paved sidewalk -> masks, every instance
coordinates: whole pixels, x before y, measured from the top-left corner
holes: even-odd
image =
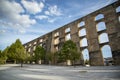
[[[106,66],[88,67],[78,66],[74,68],[73,66],[58,66],[42,65],[23,65],[25,66],[21,68],[19,64],[6,64],[8,65],[4,65],[0,66],[0,80],[120,80],[120,66]]]

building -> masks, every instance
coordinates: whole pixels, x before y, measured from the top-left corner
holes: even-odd
[[[24,44],[26,50],[32,54],[35,49],[37,45],[39,45],[43,46],[46,50],[48,52],[55,52],[59,50],[64,42],[67,40],[71,39],[72,41],[76,43],[77,47],[79,52],[84,52],[84,50],[87,50],[89,54],[90,64],[91,65],[95,66],[98,65],[104,65],[104,61],[102,53],[102,49],[106,46],[108,46],[111,50],[112,55],[113,59],[115,65],[120,65],[120,1],[118,0],[118,1],[100,9],[85,16],[72,22],[65,25],[55,30],[37,38],[29,42]],[[106,38],[105,40],[103,39]]]

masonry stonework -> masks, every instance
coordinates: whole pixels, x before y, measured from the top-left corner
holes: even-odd
[[[29,42],[24,44],[25,47],[28,52],[30,52],[30,54],[33,54],[33,52],[36,46],[39,45],[43,46],[46,50],[48,52],[55,52],[59,50],[61,50],[60,49],[65,41],[66,41],[66,37],[69,33],[70,35],[70,39],[74,42],[76,43],[78,50],[81,54],[84,49],[88,49],[89,53],[90,63],[90,65],[97,66],[104,65],[104,62],[102,53],[101,48],[105,45],[109,45],[111,49],[113,59],[114,63],[114,65],[120,65],[120,12],[116,12],[116,10],[119,6],[120,8],[120,1],[118,1],[116,2],[98,10],[83,17],[74,21],[59,28],[42,36],[35,39]],[[108,36],[109,41],[108,42],[100,43],[99,39],[99,35],[103,34],[101,33],[106,33]],[[99,22],[104,22],[106,27],[106,29],[99,31],[97,31],[96,27]],[[79,36],[79,31],[83,29],[84,28],[86,31],[86,35],[82,36]],[[81,40],[86,38],[87,40],[87,45],[85,46],[79,46],[83,43],[80,43]],[[95,17],[100,14],[104,15],[104,17],[98,20],[95,20]],[[82,25],[82,27],[78,27],[78,24],[82,21],[86,22],[85,23],[85,25]],[[70,31],[66,32],[64,31],[68,28],[70,28]],[[59,42],[55,43],[55,40],[57,41]]]

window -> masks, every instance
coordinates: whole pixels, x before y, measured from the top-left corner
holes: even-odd
[[[71,39],[70,34],[67,34],[65,37],[65,39],[66,41]]]
[[[36,42],[33,43],[36,44]]]
[[[40,42],[43,42],[43,39],[40,39]]]
[[[28,45],[31,46],[31,44]]]
[[[88,49],[84,49],[83,51],[82,49],[82,53],[84,61],[87,60],[89,60],[89,53]]]
[[[100,22],[96,25],[97,31],[101,31],[106,29],[106,27],[105,22]]]
[[[83,21],[82,21],[78,24],[78,28],[79,27],[85,26],[85,22]]]
[[[87,39],[88,38],[82,38],[84,39],[80,40],[80,47],[84,47],[88,46]]]
[[[29,48],[28,51],[29,52],[32,50]]]
[[[112,57],[112,54],[111,49],[109,45],[104,45],[101,49],[103,57],[104,58]]]
[[[70,32],[70,28],[66,28],[68,29],[65,29],[65,33]]]
[[[86,29],[84,28],[80,30],[79,31],[79,36],[85,36],[86,34]]]
[[[54,40],[54,44],[58,44],[59,42],[59,38],[57,38]]]
[[[99,43],[104,43],[109,42],[108,36],[107,33],[103,33],[99,35]]]
[[[104,16],[103,14],[99,14],[95,17],[95,21],[99,20],[105,17]]]
[[[42,43],[40,45],[42,48]]]
[[[27,46],[24,47],[27,48]]]
[[[116,13],[120,12],[120,6],[116,8]]]
[[[33,49],[34,51],[36,48],[36,46],[34,46]]]
[[[54,37],[59,36],[59,32],[56,32],[54,35]]]
[[[55,47],[56,51],[58,51],[58,46]]]

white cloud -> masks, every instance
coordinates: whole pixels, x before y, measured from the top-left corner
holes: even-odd
[[[53,5],[55,6],[51,6],[47,9],[49,10],[44,12],[46,13],[44,14],[49,15],[54,15],[58,16],[62,15],[61,11],[62,10],[58,9],[57,5]]]
[[[29,13],[34,14],[41,12],[44,7],[44,4],[42,2],[38,3],[36,1],[32,1],[22,0],[21,2],[25,8]]]
[[[50,23],[54,23],[56,20],[56,18],[52,19],[49,18],[48,21]]]
[[[36,16],[34,17],[41,20],[44,19],[48,19],[48,16],[42,15],[38,15],[40,16]]]
[[[36,19],[40,19],[41,20],[45,19],[46,21],[50,23],[54,23],[57,19],[58,18],[53,18],[52,16],[52,18],[48,16],[44,15],[38,15],[40,16],[35,16]]]
[[[29,15],[21,14],[22,12],[23,14],[24,10],[20,4],[14,1],[10,1],[12,2],[5,0],[1,0],[0,5],[0,17],[1,21],[0,19],[0,25],[3,26],[14,28],[17,30],[21,32],[21,26],[23,28],[28,27],[36,23],[36,20],[34,19],[30,19],[30,16]]]
[[[45,11],[46,16],[47,15],[50,15],[50,12],[49,11]]]

